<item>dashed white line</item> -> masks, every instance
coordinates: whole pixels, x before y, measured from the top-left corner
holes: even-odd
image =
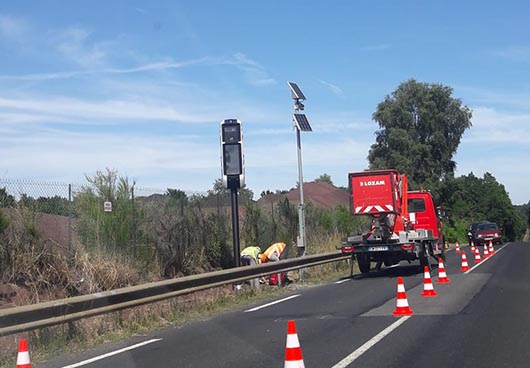
[[[121,353],[141,347],[162,340],[161,338],[156,338],[158,339],[153,339],[149,340],[121,349],[101,355],[81,362],[66,366],[62,367],[65,368],[74,368],[89,364],[99,360],[107,358]]]
[[[357,359],[363,354],[402,324],[408,320],[411,316],[406,316],[398,318],[398,320],[386,328],[378,334],[364,344],[345,358],[333,366],[332,368],[345,368]]]
[[[350,279],[345,279],[337,281],[333,284],[339,284],[352,280]]]
[[[467,274],[474,270],[474,269],[478,267],[486,262],[496,254],[499,252],[508,245],[511,243],[507,243],[497,250],[495,250],[495,253],[487,258],[484,259],[479,263],[475,265],[467,271],[463,273],[466,274]]]
[[[302,294],[297,294],[273,302],[256,307],[245,311],[246,312],[253,312],[270,306],[286,301],[300,296]]]

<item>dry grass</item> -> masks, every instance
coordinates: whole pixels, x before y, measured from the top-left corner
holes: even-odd
[[[0,235],[0,296],[4,299],[0,305],[11,306],[30,304],[72,296],[119,288],[137,284],[143,281],[159,280],[159,275],[155,273],[140,272],[141,268],[129,259],[94,250],[87,252],[81,244],[74,244],[72,249],[67,249],[50,239],[41,240],[35,226],[35,214],[24,208],[10,210],[8,214],[3,216],[7,219],[7,226]]]
[[[91,251],[87,253],[81,245],[75,244],[71,253],[51,240],[41,240],[35,226],[35,217],[31,212],[17,209],[9,211],[7,224],[0,236],[0,282],[9,299],[3,303],[5,307],[28,304],[123,287],[160,279],[157,273],[146,274],[131,260],[114,258],[105,253]],[[265,298],[304,286],[299,284],[293,284],[285,288],[268,287],[258,293],[246,290],[235,293],[230,286],[207,290],[169,300],[26,333],[0,338],[0,368],[14,366],[19,338],[26,337],[29,341],[32,362],[44,361],[54,356],[71,353],[106,342],[146,333],[168,325],[179,325],[201,318],[206,318],[215,313],[258,298]],[[333,262],[324,265],[304,269],[304,284],[314,283],[349,274],[348,262]],[[317,254],[335,250],[340,241],[339,236],[328,236],[321,239],[310,239],[309,254]],[[289,277],[296,280],[298,272],[291,272]]]
[[[92,251],[89,253],[81,251],[76,253],[74,257],[75,273],[79,279],[75,281],[75,287],[80,294],[84,294],[96,292],[104,290],[110,290],[138,284],[142,280],[154,280],[157,276],[154,274],[141,276],[139,268],[132,260],[126,259],[118,259],[102,252]]]

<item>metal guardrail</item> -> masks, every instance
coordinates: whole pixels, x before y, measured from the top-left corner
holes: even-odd
[[[319,255],[301,257],[295,259],[218,271],[197,275],[188,276],[176,279],[167,280],[86,295],[79,296],[31,305],[23,306],[0,310],[0,336],[22,332],[50,326],[151,303],[206,289],[243,281],[262,275],[268,275],[276,272],[285,271],[314,266],[326,263],[349,259],[349,255],[345,256],[339,252],[333,252]]]

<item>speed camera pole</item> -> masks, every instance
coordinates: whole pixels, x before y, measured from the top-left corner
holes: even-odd
[[[229,190],[231,190],[231,207],[232,215],[233,243],[234,259],[234,263],[235,267],[240,267],[240,257],[239,226],[238,205],[237,188],[233,187]]]
[[[230,189],[231,193],[232,226],[233,238],[234,262],[235,267],[240,267],[240,255],[239,232],[238,200],[237,195],[238,189],[244,186],[244,168],[243,147],[241,121],[234,119],[226,119],[221,122],[220,130],[221,146],[221,163],[224,188]]]

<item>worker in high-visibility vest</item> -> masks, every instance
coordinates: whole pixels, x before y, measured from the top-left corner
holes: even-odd
[[[241,266],[251,266],[260,263],[261,259],[261,248],[256,246],[248,246],[242,250],[240,254],[240,260]],[[250,280],[251,287],[258,290],[260,282],[258,278]]]
[[[240,254],[241,265],[251,265],[258,264],[260,260],[261,254],[261,248],[256,246],[248,246],[242,250]]]
[[[271,245],[262,253],[261,258],[261,263],[265,263],[270,261],[274,262],[282,259],[282,255],[285,255],[286,245],[287,244],[279,242]],[[281,286],[283,282],[284,276],[283,278],[284,272],[279,272],[281,273],[275,274],[270,276],[269,282],[270,286],[275,284]]]
[[[278,242],[273,244],[266,249],[261,255],[261,263],[265,263],[269,261],[278,261],[281,259],[284,252],[286,248],[286,244],[281,242]]]

